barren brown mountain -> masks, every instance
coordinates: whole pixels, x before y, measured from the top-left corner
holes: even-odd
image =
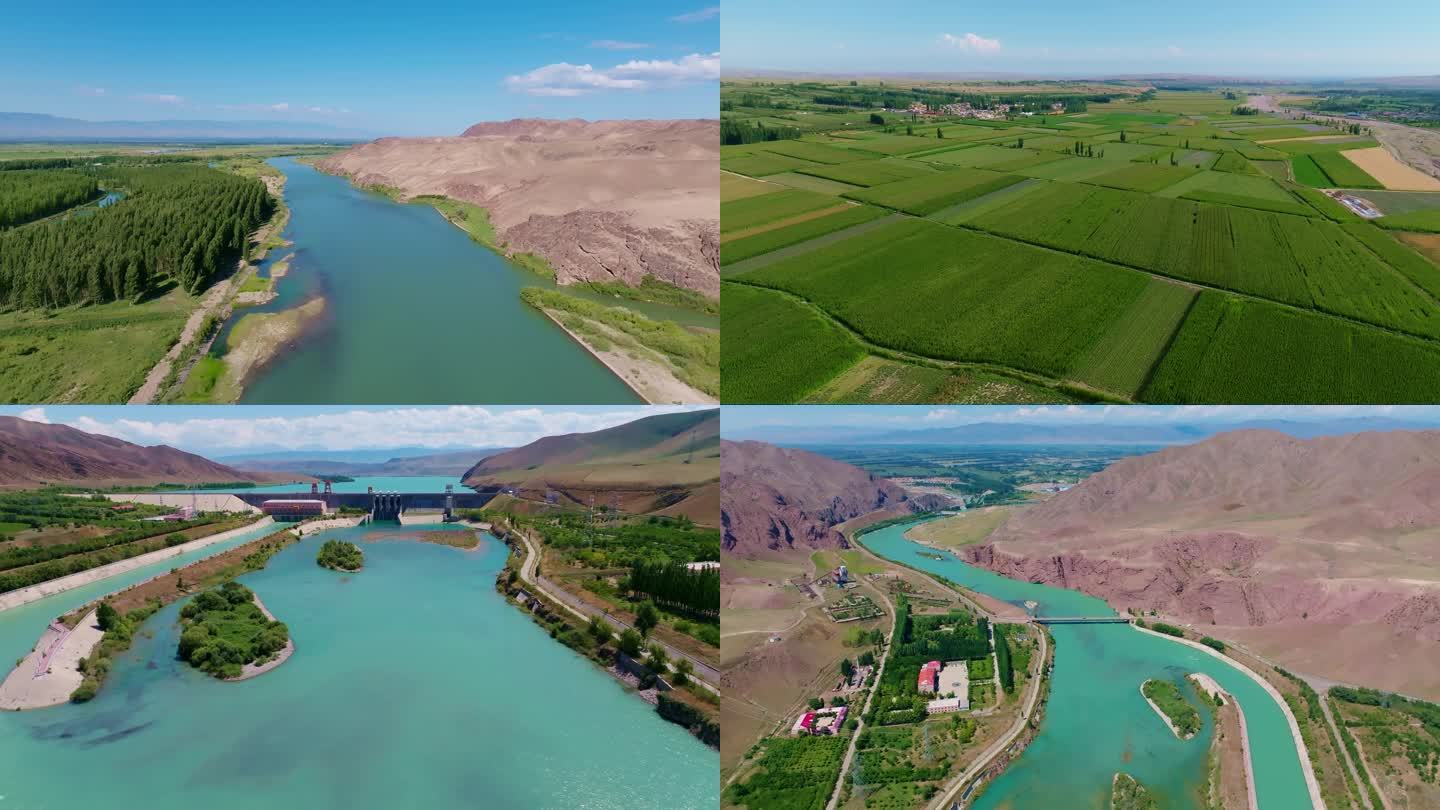
[[[122,484],[260,482],[290,481],[297,479],[295,475],[272,472],[246,472],[164,445],[145,447],[107,436],[91,434],[66,426],[37,422],[0,415],[0,488],[33,488],[48,484],[81,483],[98,486]]]
[[[684,514],[697,523],[714,526],[718,517],[719,455],[719,410],[704,410],[651,416],[599,431],[545,437],[527,445],[485,458],[465,473],[462,480],[467,486],[496,485],[512,488],[520,499],[543,502],[549,496],[562,504],[585,506],[614,506],[624,512],[675,515]]]
[[[922,508],[900,486],[851,465],[816,454],[755,441],[733,442],[722,441],[721,490],[722,549],[735,556],[753,556],[769,551],[848,547],[847,540],[834,526],[864,515],[878,513],[878,519],[911,513]]]
[[[351,148],[317,163],[323,170],[346,175],[362,185],[381,184],[400,189],[405,196],[442,195],[486,207],[499,236],[511,251],[537,253],[551,262],[562,285],[582,281],[616,281],[635,286],[647,275],[715,298],[719,289],[719,138],[717,120],[659,120],[603,121],[521,119],[473,125],[458,137],[386,138]]]
[[[983,545],[965,549],[967,560],[1011,577],[1079,589],[1104,598],[1117,608],[1147,608],[1252,647],[1298,672],[1435,698],[1440,697],[1440,432],[1376,432],[1303,440],[1268,431],[1238,431],[1187,446],[1122,460],[1051,500],[1019,511]]]

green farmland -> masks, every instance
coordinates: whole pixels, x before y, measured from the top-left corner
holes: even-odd
[[[825,192],[786,188],[783,177],[766,192],[732,180],[722,203],[722,268],[727,328],[722,347],[725,402],[954,402],[1019,401],[1254,402],[1440,402],[1440,265],[1412,247],[1405,232],[1440,233],[1440,202],[1421,192],[1376,192],[1392,211],[1368,221],[1318,189],[1343,188],[1360,197],[1382,185],[1342,153],[1375,145],[1369,134],[1261,114],[1232,115],[1233,100],[1207,91],[1164,91],[1139,101],[1130,94],[1061,115],[1041,106],[982,119],[932,114],[926,120],[888,110],[849,116],[835,127],[797,127],[794,138],[723,147],[728,172],[761,178],[781,164],[788,176],[823,179]],[[768,115],[799,120],[839,112],[805,99],[862,96],[877,89],[777,82],[763,85],[764,94],[785,104]],[[926,86],[904,91],[935,105],[964,88]]]

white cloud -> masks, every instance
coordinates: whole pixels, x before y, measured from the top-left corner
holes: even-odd
[[[163,420],[146,419],[139,409],[129,409],[114,418],[84,414],[51,419],[87,432],[105,435],[144,445],[164,444],[204,454],[220,455],[279,448],[335,451],[409,446],[433,448],[523,445],[544,436],[599,430],[658,413],[689,409],[682,407],[621,407],[583,411],[540,407],[499,410],[476,406],[431,407],[403,407],[288,416],[245,416],[241,407],[235,416]],[[45,409],[32,409],[18,414],[23,418],[47,422]]]
[[[643,49],[651,47],[648,43],[643,43],[605,39],[592,41],[588,47],[612,50],[630,50]]]
[[[17,415],[19,418],[34,422],[49,424],[50,421],[46,414],[45,409],[37,407],[21,411]]]
[[[690,54],[678,60],[634,60],[606,69],[597,69],[588,64],[577,65],[565,62],[547,65],[522,74],[506,77],[504,84],[512,91],[538,96],[577,96],[595,91],[612,90],[644,90],[687,83],[718,80],[720,75],[720,54]]]
[[[1172,56],[1181,56],[1184,52],[1182,48],[1176,45],[1168,45],[1167,50],[1168,54]]]
[[[144,102],[151,103],[175,105],[183,104],[185,100],[182,96],[174,94],[146,93],[132,96],[132,99]]]
[[[88,86],[89,85],[80,85],[75,88],[75,92],[83,95],[100,96],[104,96],[107,92],[105,88]]]
[[[957,36],[947,33],[942,33],[940,39],[942,43],[959,49],[981,53],[996,53],[1002,49],[1002,43],[997,39],[986,38],[967,31],[963,36]]]
[[[671,22],[688,23],[694,23],[706,21],[716,17],[721,13],[721,7],[717,5],[703,8],[695,11],[675,16],[670,18]]]

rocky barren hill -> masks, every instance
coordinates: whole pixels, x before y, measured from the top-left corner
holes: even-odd
[[[936,507],[934,503],[913,501],[904,489],[887,479],[876,477],[857,467],[809,452],[754,441],[734,442],[722,441],[721,492],[722,549],[737,556],[753,556],[769,551],[806,550],[849,547],[844,535],[834,527],[857,517],[878,513],[882,519]]]
[[[145,447],[107,436],[92,434],[67,426],[37,422],[0,415],[0,488],[33,488],[48,484],[88,484],[98,486],[121,484],[260,482],[294,480],[296,476],[280,473],[243,471],[164,445]]]
[[[1440,432],[1373,432],[1304,440],[1269,431],[1239,431],[1187,446],[1120,461],[1053,499],[1018,512],[984,544],[964,550],[967,560],[1008,576],[1081,590],[1104,598],[1116,607],[1151,609],[1252,646],[1297,671],[1440,698]]]
[[[348,176],[361,185],[382,184],[400,189],[405,196],[442,195],[487,207],[496,231],[510,251],[539,253],[551,263],[561,284],[589,281],[639,284],[646,275],[714,297],[719,291],[719,138],[717,120],[656,120],[604,121],[519,119],[476,124],[457,137],[385,138],[340,152],[316,164],[323,170]]]

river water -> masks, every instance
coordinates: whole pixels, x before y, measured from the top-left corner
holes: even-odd
[[[1298,754],[1286,720],[1278,705],[1256,682],[1225,661],[1189,647],[1140,632],[1127,624],[1051,625],[1056,650],[1050,697],[1040,731],[1021,757],[996,779],[973,805],[978,810],[1052,810],[1056,808],[1108,808],[1112,777],[1117,770],[1129,773],[1157,794],[1163,808],[1201,808],[1207,777],[1207,753],[1213,730],[1208,712],[1201,711],[1204,728],[1188,742],[1177,739],[1144,700],[1139,685],[1151,678],[1172,680],[1199,706],[1197,694],[1184,675],[1194,672],[1208,673],[1236,698],[1245,715],[1252,748],[1258,802],[1261,810],[1285,810],[1311,807]],[[1010,579],[963,563],[958,558],[904,538],[908,524],[886,527],[860,536],[864,546],[882,557],[948,578],[963,586],[1015,605],[1036,601],[1038,616],[1106,616],[1116,614],[1103,600],[1075,591]],[[942,561],[921,556],[942,554]]]
[[[176,660],[178,602],[152,617],[94,702],[0,716],[0,793],[6,808],[144,807],[148,810],[277,807],[331,808],[646,807],[707,808],[716,805],[718,755],[677,726],[668,723],[588,662],[556,642],[496,593],[492,583],[508,552],[502,543],[486,535],[478,552],[391,538],[405,530],[393,525],[324,532],[279,552],[266,570],[241,577],[290,628],[297,649],[292,658],[271,673],[240,683],[220,683]],[[48,618],[89,597],[66,595],[0,614],[0,646],[16,658],[32,645]],[[319,568],[313,560],[320,543],[332,537],[363,542],[366,569],[352,576]]]
[[[417,403],[632,403],[640,400],[623,382],[549,320],[520,301],[519,291],[526,286],[554,287],[553,283],[521,269],[476,243],[429,205],[400,204],[285,157],[266,161],[287,175],[284,195],[292,214],[284,235],[294,246],[272,250],[261,267],[261,274],[293,252],[289,273],[277,282],[278,297],[265,305],[238,310],[236,315],[293,308],[318,295],[326,298],[326,309],[295,347],[288,347],[245,386],[242,403]],[[668,306],[622,302],[648,315],[684,323],[717,325],[716,319]],[[237,316],[222,331],[214,348],[221,351]]]

